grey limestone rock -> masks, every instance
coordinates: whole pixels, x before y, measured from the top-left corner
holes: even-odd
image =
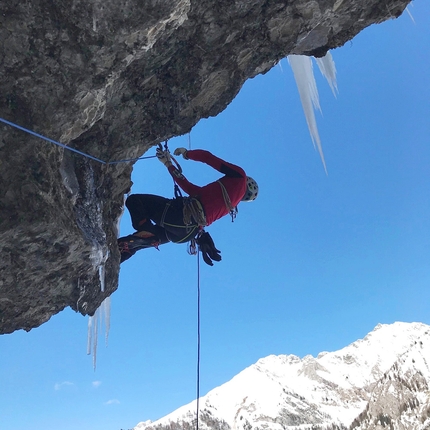
[[[266,72],[285,56],[292,54],[323,56],[328,50],[342,45],[366,27],[400,15],[410,0],[219,0],[215,1],[201,0],[37,0],[29,2],[2,0],[0,7],[0,117],[107,161],[138,157],[157,143],[188,132],[202,118],[217,115],[231,102],[247,79]],[[0,333],[10,333],[19,329],[29,330],[40,325],[67,306],[83,314],[93,314],[102,301],[118,288],[119,254],[116,244],[116,224],[122,209],[124,195],[130,187],[131,163],[105,165],[70,152],[0,122]],[[104,266],[106,275],[105,292],[100,291],[99,266]]]

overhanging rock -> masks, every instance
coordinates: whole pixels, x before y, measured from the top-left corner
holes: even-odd
[[[217,115],[230,103],[246,80],[267,71],[288,54],[324,55],[328,50],[342,45],[366,27],[400,15],[410,0],[235,0],[150,0],[143,2],[136,0],[95,0],[18,2],[14,0],[2,0],[0,7],[0,116],[106,161],[138,157],[160,141],[186,133],[202,118]],[[124,193],[130,188],[131,163],[104,165],[64,150],[6,125],[0,124],[0,333],[10,333],[18,329],[31,330],[68,306],[83,314],[93,314],[104,298],[113,293],[118,285],[119,255],[116,244],[118,218],[122,210]],[[100,287],[102,272],[106,273],[103,293]]]

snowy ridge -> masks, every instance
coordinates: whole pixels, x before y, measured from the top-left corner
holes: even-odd
[[[200,399],[200,429],[268,429],[272,430],[293,429],[336,429],[356,428],[360,430],[383,428],[376,426],[390,423],[393,430],[404,428],[418,430],[430,429],[430,326],[419,323],[398,323],[388,325],[379,325],[367,336],[338,351],[320,353],[317,358],[309,355],[301,359],[293,355],[267,356],[241,372],[228,382],[216,388]],[[154,422],[147,421],[138,424],[134,430],[189,429],[195,417],[196,405],[195,401]]]

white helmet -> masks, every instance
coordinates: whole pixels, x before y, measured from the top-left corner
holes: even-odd
[[[242,201],[252,201],[256,199],[258,194],[258,186],[255,180],[247,175],[246,182],[247,188],[245,194],[242,199]]]

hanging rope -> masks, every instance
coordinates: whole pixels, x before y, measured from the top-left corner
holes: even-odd
[[[0,122],[39,138],[62,148],[78,154],[87,158],[105,165],[112,165],[121,163],[130,162],[151,158],[155,158],[157,156],[149,156],[127,159],[120,160],[107,162],[100,159],[91,155],[74,148],[66,145],[57,141],[35,132],[12,122],[0,117]]]
[[[29,134],[65,149],[78,154],[82,156],[105,165],[110,165],[141,160],[144,159],[154,158],[157,156],[149,156],[113,161],[107,162],[84,152],[64,144],[40,134],[0,117],[0,122]],[[200,352],[201,348],[200,341],[200,253],[197,249],[197,368],[196,395],[197,399],[196,422],[196,430],[199,430],[199,409],[200,387]],[[180,172],[182,172],[181,167],[174,157],[171,157]],[[164,146],[166,151],[168,150],[167,143],[167,139]],[[191,149],[191,140],[189,134],[189,146]],[[177,192],[175,187],[175,194]],[[178,188],[180,196],[180,190]]]
[[[200,250],[194,238],[190,243],[188,250],[189,254],[193,255],[197,254],[197,347],[196,392],[196,418],[195,422],[196,426],[196,430],[199,430],[199,418],[200,384],[200,352],[201,348],[200,341],[201,336],[200,333]],[[175,163],[178,171],[182,174],[182,168],[175,158],[171,155],[168,146],[168,141],[166,140],[164,144],[164,151],[168,152],[171,160]],[[184,205],[188,203],[187,209],[191,210],[190,215],[199,220],[199,216],[197,215],[198,209],[191,207],[191,201],[186,199]],[[174,190],[175,198],[182,197],[182,193],[173,178],[174,186]],[[161,150],[163,147],[160,142],[159,149]],[[206,220],[204,220],[204,225],[206,224]],[[164,213],[162,218],[164,219]]]
[[[199,408],[200,386],[200,253],[198,250],[197,255],[197,383],[196,394],[197,400],[196,421],[196,430],[199,430]]]

